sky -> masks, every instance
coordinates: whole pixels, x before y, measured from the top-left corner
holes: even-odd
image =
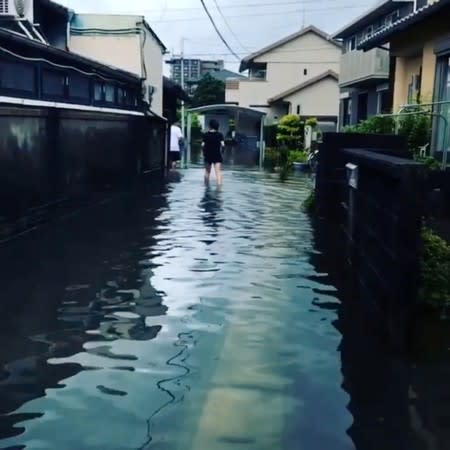
[[[234,52],[241,58],[273,42],[297,31],[304,25],[314,25],[331,34],[378,2],[374,0],[318,0],[204,0],[218,27]],[[178,55],[181,49],[181,42],[184,38],[185,56],[206,59],[224,59],[228,69],[237,71],[238,65],[237,60],[219,39],[202,7],[201,0],[56,0],[80,13],[87,12],[94,13],[133,14],[144,15],[154,30],[166,46],[169,52]]]

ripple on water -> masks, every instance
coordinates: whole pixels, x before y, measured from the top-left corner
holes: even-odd
[[[333,286],[328,285],[326,274],[316,273],[309,260],[314,253],[311,224],[300,208],[310,182],[303,178],[283,183],[259,173],[226,172],[224,189],[204,188],[199,170],[184,171],[183,180],[158,195],[145,197],[130,203],[111,204],[87,222],[91,228],[100,227],[95,240],[84,242],[84,234],[69,227],[65,242],[77,242],[66,256],[70,271],[56,265],[51,276],[65,280],[65,285],[48,293],[56,299],[39,329],[40,343],[45,349],[30,362],[12,351],[7,375],[0,378],[0,394],[5,387],[17,401],[11,401],[10,416],[0,416],[0,435],[7,428],[0,445],[25,447],[30,450],[163,449],[219,450],[232,448],[260,450],[325,449],[353,449],[346,432],[352,421],[347,409],[348,397],[341,387],[342,381],[339,354],[340,335],[334,326],[340,304]],[[37,266],[25,289],[31,290],[33,277],[51,277]],[[318,438],[316,431],[319,423],[328,438]],[[22,385],[35,393],[21,398]],[[48,330],[51,314],[58,332]],[[295,432],[301,423],[302,433]]]

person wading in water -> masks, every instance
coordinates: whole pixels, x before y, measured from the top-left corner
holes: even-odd
[[[224,137],[219,131],[219,123],[214,119],[209,122],[209,131],[204,134],[202,143],[205,165],[205,184],[209,184],[212,166],[214,166],[216,176],[217,184],[222,186],[222,169],[221,167],[223,160],[222,152],[225,146]]]

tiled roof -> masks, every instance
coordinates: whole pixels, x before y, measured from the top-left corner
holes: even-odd
[[[386,26],[381,29],[368,38],[360,42],[358,48],[364,50],[368,50],[388,42],[391,37],[397,33],[405,30],[411,26],[438,12],[445,7],[450,5],[450,0],[436,0],[434,3],[428,4],[420,8],[406,16],[400,19],[388,26]]]

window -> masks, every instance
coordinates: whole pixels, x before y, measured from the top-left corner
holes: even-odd
[[[377,114],[389,114],[392,110],[392,98],[391,91],[389,87],[378,90],[377,95]]]
[[[409,104],[414,103],[418,103],[420,99],[421,91],[421,71],[420,69],[420,73],[412,76],[410,82],[408,86],[408,98],[407,100]]]
[[[303,71],[303,75],[306,76],[308,74],[308,70],[305,68]]]
[[[99,82],[96,82],[94,86],[94,98],[95,102],[102,102],[103,100],[103,83]]]
[[[8,90],[21,92],[34,93],[36,92],[36,72],[34,67],[26,64],[2,60],[0,63],[0,88],[3,90]]]
[[[352,100],[350,97],[348,98],[343,99],[342,104],[342,126],[347,126],[351,124],[352,120],[351,115],[352,117]]]
[[[117,101],[119,105],[124,105],[126,100],[125,91],[123,88],[119,87],[118,86],[117,93]]]
[[[105,84],[104,88],[105,96],[105,102],[110,103],[115,103],[115,86],[111,84]]]
[[[86,77],[81,75],[75,74],[70,74],[68,82],[68,93],[69,99],[80,101],[89,102],[90,98],[90,80]]]
[[[363,93],[358,95],[358,102],[357,119],[358,123],[367,119],[368,115],[368,93]]]
[[[63,72],[44,70],[42,74],[42,94],[43,98],[52,99],[62,99],[65,97],[66,83],[66,76]]]
[[[372,36],[373,32],[373,26],[369,26],[366,31],[366,38],[370,38]]]
[[[434,97],[434,102],[450,102],[450,55],[445,55],[437,59],[435,82]],[[448,135],[448,131],[445,130],[446,127],[442,120],[434,119],[433,136],[433,149],[437,151],[442,151],[445,149],[449,150],[450,142]],[[436,107],[436,113],[440,114],[450,122],[450,103],[444,103]]]
[[[301,111],[301,105],[297,105],[296,112],[297,110],[297,115],[299,115],[300,117]]]
[[[255,64],[255,66],[250,69],[250,74],[249,72],[250,79],[255,80],[266,80],[267,72],[267,64]]]

